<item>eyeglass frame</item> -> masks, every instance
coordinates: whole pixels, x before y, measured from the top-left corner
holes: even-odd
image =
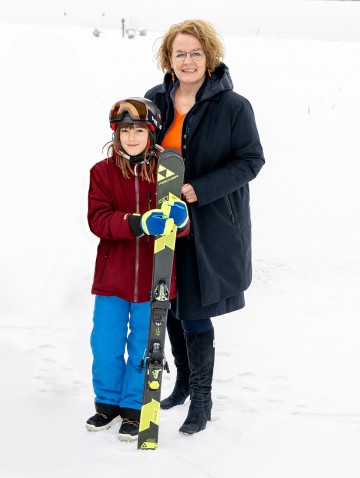
[[[178,50],[176,54],[173,54],[173,56],[174,60],[180,63],[185,61],[188,55],[190,55],[190,57],[192,60],[197,62],[202,60],[206,55],[205,52],[200,49],[195,49],[191,51],[188,51]],[[197,59],[193,58],[192,54],[199,54],[202,56],[201,57]],[[181,59],[178,59],[177,56],[184,55],[185,53],[185,57]]]

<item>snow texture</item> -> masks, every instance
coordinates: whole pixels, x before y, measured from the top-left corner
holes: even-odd
[[[254,2],[224,0],[215,8],[211,2],[184,0],[173,8],[168,2],[77,0],[2,1],[0,25],[0,119],[1,275],[0,360],[2,420],[0,474],[2,478],[149,476],[212,478],[237,476],[247,478],[358,478],[360,473],[359,301],[360,239],[359,211],[360,37],[360,1]],[[183,436],[177,431],[186,417],[188,403],[160,414],[160,445],[155,452],[138,451],[135,443],[119,443],[116,426],[106,432],[88,433],[84,423],[93,411],[90,346],[93,300],[90,289],[98,240],[89,231],[86,220],[89,167],[104,157],[102,147],[111,137],[107,114],[114,101],[127,96],[142,96],[147,89],[163,80],[154,60],[157,39],[172,24],[187,18],[210,19],[222,36],[227,49],[225,63],[229,66],[236,91],[249,99],[253,105],[267,163],[251,186],[254,274],[244,310],[214,319],[216,338],[216,359],[213,388],[213,421],[196,436]],[[164,376],[163,397],[171,392],[176,372],[167,342],[171,373]],[[134,39],[122,34],[122,17],[126,28],[135,29]]]

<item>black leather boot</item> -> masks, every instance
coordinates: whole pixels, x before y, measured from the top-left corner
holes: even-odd
[[[206,333],[198,334],[185,334],[187,346],[190,370],[190,379],[191,401],[187,417],[184,423],[180,428],[179,431],[186,434],[194,434],[206,428],[207,421],[211,420],[211,410],[212,406],[211,393],[215,354],[214,341],[214,328]]]
[[[170,396],[161,401],[160,406],[163,409],[169,409],[173,407],[184,403],[189,394],[190,387],[189,382],[190,371],[189,367],[186,343],[182,326],[181,321],[176,319],[170,312],[169,314],[167,324],[167,330],[170,341],[172,353],[174,357],[174,363],[177,370],[177,374],[174,389]]]

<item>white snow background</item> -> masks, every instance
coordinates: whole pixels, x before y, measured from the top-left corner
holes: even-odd
[[[1,244],[0,253],[0,373],[1,393],[0,474],[2,478],[118,477],[143,476],[211,478],[225,477],[256,478],[359,478],[360,400],[359,374],[360,360],[359,245],[360,1],[258,2],[193,2],[82,0],[2,1],[0,13],[0,159]],[[194,436],[182,436],[178,431],[187,414],[188,403],[160,414],[160,444],[156,451],[138,451],[135,443],[120,443],[117,438],[118,426],[104,432],[88,433],[84,422],[93,412],[90,339],[93,299],[90,290],[98,239],[90,233],[86,221],[89,168],[103,157],[102,146],[112,137],[107,118],[112,103],[127,96],[140,96],[163,79],[153,58],[157,39],[172,24],[187,18],[203,18],[212,22],[224,39],[227,50],[226,59],[236,90],[252,102],[267,162],[251,186],[254,276],[243,311],[215,318],[216,358],[213,387],[213,419],[204,431]],[[163,397],[172,390],[176,372],[167,342],[171,373],[164,376]],[[133,40],[122,36],[121,19],[139,30]]]

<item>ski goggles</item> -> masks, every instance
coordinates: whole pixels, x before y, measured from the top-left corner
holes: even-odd
[[[154,129],[153,121],[151,119],[153,116],[151,112],[144,103],[133,99],[129,99],[124,101],[119,101],[112,106],[109,117],[111,130],[116,130],[116,125],[123,122],[128,123],[141,123],[145,124],[149,126],[151,130],[155,130]]]

